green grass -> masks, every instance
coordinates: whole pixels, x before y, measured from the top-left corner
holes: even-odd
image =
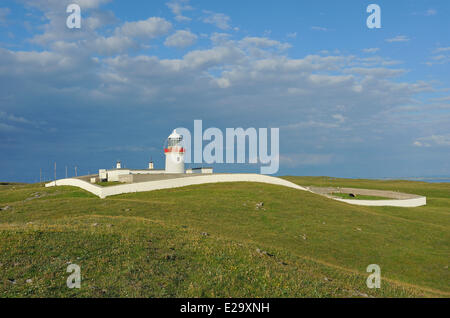
[[[0,212],[0,297],[304,297],[450,297],[450,276],[448,270],[450,238],[450,185],[407,181],[382,181],[295,177],[285,178],[302,185],[351,187],[398,191],[428,196],[427,206],[417,208],[371,207],[354,206],[311,193],[272,185],[249,183],[222,183],[116,196],[102,200],[78,188],[68,187],[44,188],[41,184],[0,186],[0,208],[9,205],[9,209]],[[383,288],[375,290],[366,287],[366,266],[373,263],[381,265]],[[66,287],[68,263],[81,265],[82,289],[73,290]],[[264,201],[264,209],[256,209],[256,203]]]
[[[346,193],[338,193],[335,192],[331,193],[332,196],[337,197],[344,199],[364,200],[388,200],[389,198],[377,196],[363,195],[357,195],[354,197],[350,196],[350,194]]]

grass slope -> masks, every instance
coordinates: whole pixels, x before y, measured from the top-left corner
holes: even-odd
[[[352,297],[356,296],[393,297],[449,297],[450,185],[402,181],[375,181],[320,178],[286,177],[290,181],[303,185],[353,187],[394,190],[428,196],[428,206],[416,208],[372,207],[353,206],[310,193],[272,185],[249,183],[212,184],[159,191],[121,195],[102,200],[80,189],[71,187],[44,188],[40,185],[0,185],[0,207],[9,206],[8,210],[0,211],[0,297],[39,297],[43,296],[66,297]],[[368,264],[380,264],[382,272],[382,289],[367,289],[365,282],[368,275],[365,271]],[[71,262],[81,266],[82,288],[78,290],[66,288],[66,268]],[[256,209],[257,202],[264,202],[264,209]]]

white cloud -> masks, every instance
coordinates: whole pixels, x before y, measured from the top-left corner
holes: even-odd
[[[172,24],[163,18],[157,17],[151,17],[146,20],[139,21],[133,22],[126,22],[120,27],[116,29],[116,34],[130,37],[134,37],[150,39],[165,35],[169,32],[172,27]]]
[[[227,45],[231,43],[233,43],[234,42],[230,40],[231,36],[231,34],[225,33],[220,33],[214,32],[210,37],[211,40],[214,46],[218,46]]]
[[[379,48],[366,48],[362,50],[364,53],[375,53],[379,51],[381,49]]]
[[[126,53],[130,50],[137,50],[141,48],[148,47],[148,43],[142,41],[156,38],[164,35],[168,33],[172,27],[172,24],[163,18],[155,17],[151,17],[146,20],[127,22],[115,28],[113,35],[109,36],[103,36],[96,33],[95,29],[104,24],[107,16],[97,16],[88,21],[92,30],[85,34],[85,38],[76,43],[66,43],[62,41],[53,42],[52,47],[62,47],[74,45],[85,52],[94,52],[99,54],[108,56]],[[40,39],[42,43],[42,39],[53,33],[44,33]]]
[[[173,34],[166,39],[164,43],[166,46],[171,47],[175,47],[182,48],[186,47],[191,46],[196,42],[198,37],[193,33],[187,30],[178,30]]]
[[[416,139],[413,143],[414,146],[419,147],[446,147],[450,146],[450,134],[445,134],[447,135],[432,135],[427,137],[423,137]]]
[[[224,14],[220,13],[216,13],[209,11],[205,10],[202,12],[206,14],[206,16],[201,20],[205,23],[212,24],[219,28],[223,30],[227,30],[231,29],[231,25],[230,24],[231,20],[230,17]]]
[[[239,42],[245,46],[248,46],[260,48],[265,48],[276,47],[281,50],[284,50],[289,48],[292,46],[288,43],[284,43],[264,37],[245,37]]]
[[[189,0],[173,0],[171,1],[170,1],[166,4],[175,16],[175,19],[179,22],[186,22],[191,21],[191,18],[187,17],[183,15],[183,11],[189,11],[194,9],[189,5]]]
[[[31,124],[33,123],[29,120],[24,118],[24,117],[13,115],[15,114],[9,114],[5,112],[1,111],[0,112],[0,119],[9,121],[17,123],[26,124]]]
[[[425,14],[427,16],[432,16],[437,14],[437,10],[433,9],[428,9]]]
[[[289,33],[285,36],[288,38],[296,38],[297,36],[297,32],[292,32],[290,33]]]
[[[139,45],[131,39],[125,36],[119,36],[115,35],[110,37],[99,37],[94,40],[89,42],[86,44],[89,49],[102,55],[106,55],[108,56],[127,52],[131,48],[135,48],[135,49],[139,48]]]
[[[439,48],[438,48],[434,51],[435,53],[446,52],[450,51],[450,47],[441,47]]]
[[[402,64],[402,62],[397,60],[392,60],[388,58],[383,58],[379,56],[374,56],[372,57],[368,57],[358,58],[358,61],[361,66],[370,67],[381,65],[382,66],[392,66],[400,64]]]
[[[446,57],[446,55],[436,55],[438,56],[433,56],[432,59],[437,61],[441,61],[445,59]]]
[[[392,77],[396,77],[405,73],[406,71],[402,69],[392,69],[381,67],[368,68],[366,67],[354,67],[344,70],[345,73],[358,74],[366,76],[380,77],[387,78]]]
[[[440,47],[436,49],[432,52],[437,55],[435,55],[430,58],[431,60],[426,62],[425,64],[429,66],[438,65],[440,65],[450,63],[450,47]]]
[[[335,114],[331,116],[339,123],[343,123],[347,120],[346,119],[342,114]]]
[[[83,26],[88,28],[91,30],[96,30],[96,29],[110,25],[119,23],[119,21],[114,15],[111,11],[96,11],[83,19]]]
[[[390,43],[395,42],[407,42],[411,40],[406,36],[402,35],[399,35],[393,38],[386,39],[385,41]]]
[[[317,31],[325,31],[323,32],[329,31],[329,29],[325,27],[316,26],[312,26],[311,29]]]
[[[0,132],[17,132],[22,131],[27,128],[34,127],[39,127],[39,124],[23,117],[2,111],[0,111]]]
[[[215,66],[219,66],[225,64],[237,62],[241,56],[242,58],[244,53],[236,48],[228,47],[214,47],[216,48],[205,50],[198,50],[192,51],[186,54],[183,59],[183,62],[188,66],[195,69],[202,68],[207,68]]]
[[[18,128],[14,126],[8,124],[0,123],[0,132],[14,132],[18,130]]]
[[[450,96],[445,96],[443,97],[439,97],[431,99],[433,101],[439,101],[437,102],[445,101],[443,102],[447,101],[450,101]]]

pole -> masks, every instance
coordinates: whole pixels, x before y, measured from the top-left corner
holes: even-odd
[[[75,175],[77,178],[77,166],[75,166]]]
[[[68,177],[68,168],[69,167],[65,166],[65,174],[66,180]]]
[[[56,161],[54,164],[54,173],[55,187],[56,185]]]
[[[40,183],[42,183],[42,168],[40,168]]]

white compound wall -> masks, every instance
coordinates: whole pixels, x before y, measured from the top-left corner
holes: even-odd
[[[103,187],[78,179],[73,178],[69,178],[67,179],[62,179],[48,183],[45,185],[46,187],[61,186],[73,186],[78,187],[92,193],[97,196],[102,197],[102,193]]]
[[[97,185],[91,184],[85,181],[77,179],[62,179],[46,184],[46,187],[55,186],[55,185],[60,186],[64,185],[69,186],[75,186],[81,188],[94,194],[101,198],[105,198],[109,196],[127,193],[143,192],[150,191],[188,186],[202,184],[226,182],[255,182],[266,183],[284,186],[301,190],[308,191],[308,190],[291,182],[282,179],[264,175],[252,174],[218,174],[216,175],[209,175],[161,180],[136,183],[113,186],[105,187],[101,187]]]
[[[335,198],[335,200],[355,205],[368,206],[383,206],[406,207],[417,207],[421,206],[426,205],[426,197],[420,197],[408,199],[385,200],[361,200],[343,199]]]
[[[62,179],[48,183],[45,187],[58,186],[73,186],[81,188],[94,194],[103,199],[110,196],[128,193],[144,192],[158,190],[182,187],[193,185],[228,182],[254,182],[278,185],[305,191],[313,192],[305,188],[291,182],[283,179],[265,175],[253,174],[215,174],[211,175],[207,175],[169,179],[165,180],[151,181],[106,187],[102,187],[79,179]],[[426,198],[418,196],[410,199],[394,200],[351,200],[334,198],[332,199],[354,205],[373,206],[419,207],[426,204]]]

